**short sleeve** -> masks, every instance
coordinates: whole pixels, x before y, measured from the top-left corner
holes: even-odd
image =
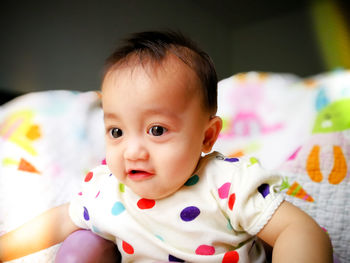
[[[103,180],[106,175],[108,176],[109,171],[106,165],[101,165],[88,172],[85,176],[84,180],[82,184],[81,190],[71,201],[69,207],[69,215],[73,222],[79,227],[85,229],[92,229],[91,216],[91,212],[90,208],[94,206],[94,203],[99,193],[100,185],[103,184]]]
[[[235,163],[223,165],[225,176],[220,177],[220,184],[218,187],[218,193],[221,208],[228,217],[231,225],[234,230],[247,232],[251,235],[256,235],[262,229],[272,216],[283,200],[283,196],[279,189],[282,182],[282,178],[261,168],[260,164],[255,160],[236,159]],[[226,193],[223,196],[224,189]],[[224,158],[221,162],[225,162]]]

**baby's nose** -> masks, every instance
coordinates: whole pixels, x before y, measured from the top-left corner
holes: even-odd
[[[149,156],[148,150],[146,148],[142,141],[137,139],[133,139],[135,140],[130,140],[126,143],[126,147],[124,153],[124,158],[127,160],[135,161],[136,160],[144,160],[148,158]]]

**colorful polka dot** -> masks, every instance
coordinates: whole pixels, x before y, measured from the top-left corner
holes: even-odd
[[[90,220],[89,213],[86,207],[84,207],[84,211],[83,215],[85,220],[88,221]]]
[[[231,224],[230,220],[228,220],[227,225],[227,229],[232,230],[233,230],[233,228]]]
[[[213,246],[205,245],[201,245],[196,249],[195,253],[198,255],[211,255],[215,254],[215,248]]]
[[[95,197],[96,198],[100,195],[100,191],[99,190]]]
[[[93,172],[88,172],[90,173],[87,173],[84,180],[85,182],[89,182],[92,178],[93,176]]]
[[[234,251],[230,251],[226,253],[225,254],[222,260],[222,263],[237,263],[239,260],[239,256],[238,252]]]
[[[81,196],[84,194],[81,192],[79,192],[78,195]]]
[[[112,215],[116,216],[122,213],[125,209],[124,205],[121,202],[117,201],[119,202],[115,202],[115,204],[113,206],[111,211]]]
[[[163,237],[159,235],[155,235],[155,237],[162,241],[164,241],[164,238]]]
[[[189,206],[182,210],[180,216],[182,220],[187,222],[190,221],[194,220],[200,213],[200,211],[197,207],[193,206]]]
[[[124,241],[123,240],[122,245],[123,251],[128,254],[134,254],[134,248],[128,243]]]
[[[191,186],[196,184],[199,180],[199,176],[198,175],[194,175],[190,177],[185,184],[185,186]]]
[[[93,225],[92,228],[92,230],[93,232],[98,234],[99,232],[100,234],[100,231],[97,227]]]
[[[125,192],[125,185],[121,183],[119,183],[119,191],[123,193]]]
[[[228,206],[230,210],[233,210],[234,205],[236,198],[235,194],[234,193],[230,195],[228,202]]]
[[[231,162],[237,162],[240,160],[237,158],[225,158],[224,161]]]
[[[231,183],[227,182],[228,183],[224,183],[218,190],[218,194],[221,199],[224,199],[228,197],[230,188],[231,187]]]
[[[106,159],[104,159],[101,161],[101,165],[107,165]]]
[[[260,162],[257,161],[259,160],[254,157],[250,157],[249,162],[250,160],[250,165],[249,163],[248,167]]]
[[[266,196],[270,194],[270,188],[269,184],[263,184],[258,187],[258,191],[261,193],[264,198],[266,198]]]
[[[137,206],[141,209],[150,209],[154,207],[155,205],[155,200],[143,198],[141,199],[137,202]]]
[[[176,257],[172,255],[169,255],[168,259],[170,263],[171,262],[185,262],[185,261]]]

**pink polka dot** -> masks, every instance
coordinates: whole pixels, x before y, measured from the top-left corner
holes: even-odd
[[[96,198],[100,195],[100,191],[99,190],[95,197]]]
[[[124,241],[122,243],[122,247],[125,253],[129,254],[133,254],[134,252],[134,248],[128,243]]]
[[[154,207],[155,205],[155,200],[148,199],[144,198],[140,199],[137,203],[137,206],[141,209],[150,209]]]
[[[87,173],[84,181],[87,182],[88,182],[92,179],[93,175],[93,172],[88,172],[90,173]]]
[[[82,196],[84,194],[81,192],[79,192],[78,195]]]
[[[230,251],[226,253],[225,254],[223,258],[222,263],[237,263],[239,260],[239,256],[238,252],[234,251]]]
[[[106,160],[107,159],[104,159],[101,161],[101,165],[107,165]]]
[[[234,193],[230,195],[228,202],[228,206],[230,210],[233,210],[233,208],[235,201],[236,197]]]
[[[215,252],[215,248],[213,246],[205,245],[201,245],[196,249],[195,253],[198,255],[213,255]]]
[[[228,183],[223,184],[218,190],[219,197],[222,199],[224,199],[228,197],[230,188],[231,187],[231,183],[227,182]]]

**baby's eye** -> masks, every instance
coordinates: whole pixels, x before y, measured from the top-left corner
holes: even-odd
[[[164,134],[167,130],[167,129],[161,126],[153,126],[148,130],[148,134],[155,136],[160,136]]]
[[[122,136],[123,134],[122,130],[118,128],[113,128],[111,129],[110,130],[110,135],[114,138],[118,138]]]

